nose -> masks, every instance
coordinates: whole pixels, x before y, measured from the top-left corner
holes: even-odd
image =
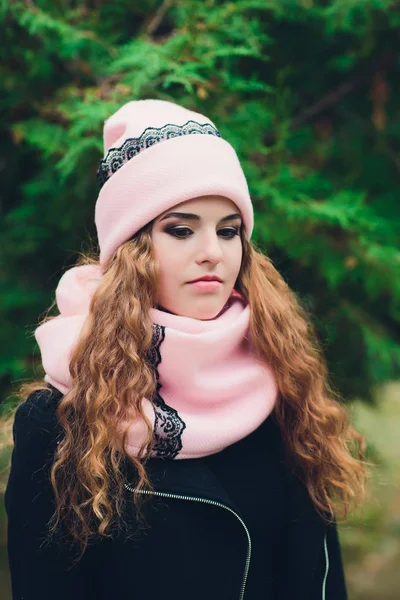
[[[199,239],[200,247],[198,253],[197,261],[199,264],[206,261],[214,264],[218,263],[222,259],[223,253],[221,244],[221,240],[218,236],[216,231],[210,233],[206,233]]]

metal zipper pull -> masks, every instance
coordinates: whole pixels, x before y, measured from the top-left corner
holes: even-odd
[[[243,600],[249,569],[251,557],[251,538],[247,526],[239,515],[231,508],[219,502],[205,498],[179,495],[165,492],[157,492],[146,490],[137,490],[124,483],[125,487],[132,492],[137,492],[143,494],[150,494],[162,497],[180,499],[182,500],[204,502],[203,503],[221,507],[235,515],[242,525],[246,534],[248,542],[248,547],[242,583],[239,600]]]

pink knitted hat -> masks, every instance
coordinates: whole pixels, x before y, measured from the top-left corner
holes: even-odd
[[[100,249],[100,265],[104,265],[122,243],[126,241],[150,221],[168,209],[182,202],[204,195],[217,195],[229,198],[236,204],[242,216],[246,237],[250,239],[254,223],[253,209],[246,179],[235,151],[227,141],[223,140],[214,124],[205,116],[168,101],[147,99],[126,103],[104,123],[104,146],[105,156],[100,165],[98,176],[101,188],[95,207],[95,221]]]

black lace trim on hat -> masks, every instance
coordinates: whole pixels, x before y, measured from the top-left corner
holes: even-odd
[[[118,148],[110,148],[103,160],[101,160],[99,169],[97,173],[97,177],[101,188],[112,175],[132,158],[141,152],[157,143],[179,136],[191,134],[209,134],[221,137],[219,131],[212,125],[208,123],[202,124],[190,120],[183,125],[167,124],[160,128],[149,127],[137,138],[129,138]]]
[[[159,381],[159,376],[157,368],[161,361],[160,345],[165,338],[165,327],[155,324],[153,327],[153,336],[152,345],[148,355],[148,359],[156,371],[157,385],[153,403],[155,413],[154,432],[155,443],[153,449],[153,455],[159,458],[166,458],[171,459],[175,458],[182,448],[182,442],[181,437],[186,425],[179,415],[177,411],[166,404],[159,392],[162,386]]]

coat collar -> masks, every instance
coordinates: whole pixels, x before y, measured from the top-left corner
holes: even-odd
[[[236,512],[240,513],[225,489],[208,466],[203,458],[176,460],[178,459],[168,459],[150,458],[145,465],[155,492],[173,494],[179,496],[188,496],[215,501],[226,505]],[[129,467],[127,477],[129,481],[130,487],[135,487],[135,482],[137,482],[137,477],[134,468]]]
[[[205,458],[187,459],[171,459],[149,458],[145,465],[155,491],[159,493],[167,493],[182,496],[188,496],[211,500],[224,504],[236,512],[241,516],[240,511],[214,473],[208,466]],[[272,414],[264,423],[265,435],[270,450],[280,464],[282,476],[288,502],[288,520],[292,523],[308,521],[324,522],[316,512],[306,487],[300,479],[292,473],[288,465],[283,442],[279,428]],[[137,483],[137,476],[132,462],[127,458],[129,464],[126,476],[131,488]]]
[[[235,505],[232,499],[212,470],[208,467],[207,462],[204,458],[186,459],[173,459],[149,458],[145,465],[155,491],[161,493],[169,493],[184,496],[190,496],[219,502],[229,507],[240,515],[240,511]],[[283,462],[281,439],[275,422],[270,415],[262,424],[269,447],[279,461]],[[131,488],[137,483],[137,475],[133,463],[127,458],[128,469],[127,477]]]

